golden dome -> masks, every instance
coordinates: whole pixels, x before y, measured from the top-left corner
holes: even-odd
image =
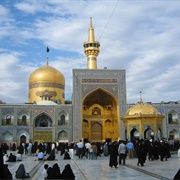
[[[30,75],[29,80],[29,84],[32,84],[38,82],[49,82],[58,83],[64,85],[65,85],[65,79],[62,73],[56,69],[51,66],[50,67],[47,63],[47,65],[41,67],[36,70]]]
[[[152,106],[148,104],[143,102],[140,102],[136,104],[127,111],[125,116],[130,116],[140,114],[159,114],[158,110]]]
[[[39,68],[33,72],[32,73],[29,78],[29,88],[28,101],[29,103],[38,102],[42,100],[50,100],[57,101],[61,104],[64,104],[64,100],[65,96],[64,91],[65,83],[65,79],[62,73],[56,69],[48,65],[48,62],[46,65]]]

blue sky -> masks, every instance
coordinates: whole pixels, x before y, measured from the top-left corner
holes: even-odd
[[[56,68],[64,74],[66,80],[65,95],[67,100],[72,94],[72,69],[81,68],[87,68],[87,60],[84,53],[83,44],[88,39],[89,18],[93,17],[93,26],[95,30],[95,39],[101,43],[100,53],[97,59],[99,69],[106,67],[109,69],[126,69],[127,103],[135,103],[139,101],[139,92],[142,91],[143,100],[147,102],[175,101],[180,100],[179,96],[180,92],[180,39],[180,13],[179,9],[180,5],[180,1],[166,0],[118,0],[26,0],[21,1],[13,0],[5,0],[0,2],[0,60],[1,64],[0,69],[0,100],[10,103],[23,103],[28,101],[28,80],[31,73],[36,69],[46,64],[46,47],[48,46],[50,50],[49,55],[49,64]]]

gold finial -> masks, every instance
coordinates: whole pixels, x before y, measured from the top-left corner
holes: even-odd
[[[90,28],[93,28],[92,23],[92,17],[90,17]]]
[[[92,17],[90,17],[90,23],[89,34],[88,41],[94,42],[95,40],[94,29],[92,25]]]

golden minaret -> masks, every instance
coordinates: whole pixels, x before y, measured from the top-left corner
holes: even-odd
[[[90,69],[97,69],[97,57],[99,53],[99,51],[100,43],[97,41],[95,41],[94,30],[93,26],[92,25],[92,18],[90,18],[90,24],[88,37],[88,41],[84,42],[83,47],[84,45],[84,51],[86,55],[87,59],[87,68]]]

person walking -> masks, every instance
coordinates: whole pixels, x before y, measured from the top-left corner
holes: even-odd
[[[161,139],[158,147],[160,159],[162,162],[165,156],[165,152],[164,143]]]
[[[135,148],[136,148],[136,153],[138,160],[137,166],[141,165],[141,167],[143,167],[145,162],[145,151],[144,140],[142,139],[139,141],[137,140]]]
[[[28,156],[31,156],[32,154],[31,149],[32,151],[32,142],[30,141],[27,148],[28,154]]]
[[[118,148],[119,160],[119,164],[120,166],[122,161],[123,161],[123,165],[125,165],[126,151],[126,146],[123,141],[120,141],[119,147]]]
[[[149,161],[153,161],[154,159],[154,148],[153,141],[154,140],[150,139],[148,145],[148,157]]]
[[[89,154],[91,146],[91,143],[90,145],[89,141],[85,143],[86,151],[85,155],[87,159],[89,158]]]
[[[128,157],[129,159],[133,159],[134,157],[134,143],[133,145],[132,141],[129,141],[126,146],[127,148],[128,153]]]
[[[78,153],[79,159],[82,159],[83,151],[84,144],[83,143],[81,139],[77,144],[78,149]]]

